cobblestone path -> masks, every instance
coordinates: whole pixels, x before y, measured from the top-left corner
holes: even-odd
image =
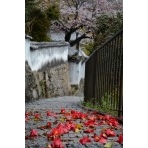
[[[93,114],[93,112],[88,111],[81,108],[78,104],[82,99],[82,97],[67,96],[65,97],[60,97],[49,99],[42,99],[34,102],[28,103],[25,104],[25,111],[26,109],[25,115],[26,119],[25,120],[25,147],[28,148],[50,148],[51,144],[54,143],[52,139],[47,138],[47,134],[51,132],[51,130],[59,124],[62,123],[63,125],[67,121],[64,117],[65,115],[61,113],[61,109],[65,109],[65,111],[70,113],[71,111],[82,112],[87,114],[87,118]],[[61,140],[63,144],[64,148],[104,148],[104,144],[103,144],[99,142],[95,142],[93,138],[91,138],[93,137],[95,132],[98,136],[103,131],[101,130],[109,128],[111,127],[107,124],[101,124],[94,127],[93,128],[93,132],[88,133],[86,132],[88,128],[89,127],[84,126],[84,121],[85,123],[89,120],[87,119],[82,119],[76,118],[71,121],[77,125],[77,130],[70,130],[60,136]],[[117,142],[118,136],[123,132],[122,125],[119,125],[118,128],[114,129],[116,136],[110,137],[107,138],[107,142],[108,142],[112,141],[113,145],[112,144],[112,148],[122,148],[123,146]],[[81,138],[85,137],[83,136],[88,136],[91,141],[83,145],[79,142]],[[33,137],[29,137],[31,129],[35,129],[38,133],[38,135]],[[51,122],[51,127],[46,128],[47,122]],[[58,148],[59,147],[54,147],[54,148]],[[97,120],[98,124],[99,120]]]

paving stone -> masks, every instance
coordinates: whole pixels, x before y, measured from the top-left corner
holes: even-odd
[[[74,143],[66,145],[67,147],[68,148],[84,148],[86,147],[79,143]]]
[[[75,134],[77,138],[81,138],[83,135],[80,133],[76,133],[78,134]]]
[[[32,129],[36,129],[41,136],[37,137],[39,138],[34,138],[34,140],[28,139],[25,142],[25,147],[28,148],[32,147],[33,148],[45,148],[47,143],[51,143],[53,141],[48,141],[47,138],[46,134],[45,136],[44,134],[48,132],[49,133],[53,127],[54,127],[59,123],[63,123],[58,119],[62,118],[59,116],[64,116],[61,114],[57,114],[57,118],[50,116],[47,117],[46,114],[47,110],[48,110],[55,113],[60,113],[61,108],[65,108],[67,110],[74,110],[86,113],[88,113],[88,111],[84,110],[78,106],[78,102],[83,98],[77,97],[71,97],[67,96],[65,97],[60,97],[49,99],[41,99],[35,102],[27,103],[25,103],[25,110],[28,111],[37,112],[41,113],[41,121],[34,121],[34,116],[31,116],[30,119],[25,125],[25,135],[30,134],[30,130]],[[103,148],[104,146],[98,142],[94,143],[96,142],[89,143],[85,145],[83,145],[78,141],[84,136],[89,136],[90,138],[93,134],[91,133],[87,134],[83,132],[83,127],[78,134],[72,131],[68,131],[70,132],[61,136],[61,138],[63,141],[64,146],[65,144],[65,148]],[[45,130],[37,129],[37,127],[39,126],[43,126],[47,124],[47,122],[51,122],[54,123],[50,129],[43,129]],[[94,133],[96,133],[98,136],[100,133],[102,128],[106,128],[109,126],[107,125],[103,125],[101,126],[97,126]],[[113,143],[113,148],[121,148],[124,147],[120,144],[116,142]],[[106,140],[108,141],[112,141],[115,139],[117,139],[117,137],[110,137]],[[115,132],[119,134],[123,133],[122,129],[117,129]],[[73,121],[77,123],[81,123],[81,119],[77,119]],[[90,139],[93,141],[93,139],[91,138]]]

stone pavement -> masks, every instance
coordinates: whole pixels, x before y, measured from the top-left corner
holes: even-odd
[[[57,126],[60,123],[65,123],[65,121],[62,114],[60,114],[61,110],[62,109],[66,109],[64,110],[69,111],[73,110],[85,113],[89,116],[92,112],[82,109],[78,104],[82,99],[83,101],[82,97],[70,96],[66,96],[64,97],[60,97],[49,99],[41,99],[37,101],[33,102],[26,103],[25,106],[26,113],[30,114],[27,118],[25,124],[25,136],[27,137],[30,133],[31,129],[36,129],[38,132],[38,136],[31,138],[26,138],[25,141],[25,148],[51,148],[46,146],[50,144],[54,141],[47,139],[47,133],[49,133],[53,127]],[[68,131],[70,132],[64,134],[60,137],[64,146],[64,148],[102,148],[105,146],[104,145],[98,142],[94,142],[93,138],[92,137],[95,132],[98,136],[101,133],[102,129],[107,128],[110,126],[106,124],[101,124],[103,125],[97,126],[95,128],[94,133],[84,133],[85,126],[81,129],[76,132],[77,131]],[[122,125],[119,127],[121,128],[115,129],[115,133],[118,135],[114,137],[109,137],[107,138],[107,142],[113,141],[113,143],[112,148],[121,148],[124,146],[116,142],[118,138],[117,136],[121,134],[123,132]],[[83,136],[89,136],[92,142],[88,143],[82,145],[79,141]],[[76,119],[73,121],[79,125],[79,127],[83,123],[82,119]],[[47,122],[51,122],[52,124],[51,128],[38,128],[47,125]],[[57,116],[47,116],[47,111],[57,114]],[[38,121],[38,117],[34,118],[35,113],[40,115],[40,116]]]

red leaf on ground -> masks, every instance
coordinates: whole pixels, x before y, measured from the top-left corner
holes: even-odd
[[[80,113],[80,118],[82,119],[86,119],[87,115],[88,114]]]
[[[65,127],[69,130],[71,130],[75,131],[76,127],[76,125],[72,122],[70,121],[65,123]]]
[[[51,132],[49,133],[47,133],[47,138],[48,140],[57,138],[58,137],[61,135],[60,130],[56,128],[53,128]]]
[[[61,122],[57,127],[57,128],[59,131],[59,132],[61,135],[67,133],[68,131],[67,127],[63,124]]]
[[[85,143],[91,142],[91,141],[88,137],[84,137],[82,138],[78,141],[82,144],[86,144]]]
[[[61,131],[59,129],[55,128],[53,130],[52,128],[52,133],[54,136],[58,136],[61,135]]]
[[[123,142],[123,134],[120,134],[118,139],[117,142],[119,142],[121,145]]]
[[[67,111],[65,109],[61,109],[61,112],[59,112],[63,114]]]
[[[47,114],[46,112],[47,116],[52,116],[52,112],[48,111],[47,110]]]
[[[93,127],[96,125],[96,122],[91,120],[89,120],[83,124],[86,126]]]
[[[40,114],[39,113],[35,113],[34,116],[35,119],[40,119]]]
[[[103,118],[103,116],[101,115],[99,115],[97,116],[98,120],[102,120]]]
[[[66,121],[70,121],[72,119],[71,116],[65,116]]]
[[[49,116],[57,117],[57,115],[49,111],[47,111],[46,115]]]
[[[71,109],[71,114],[73,114],[77,111],[72,110]]]
[[[25,122],[26,122],[30,119],[29,118],[27,115],[25,118]]]
[[[48,123],[44,126],[37,127],[40,129],[44,129],[51,128],[51,122],[46,122]]]
[[[30,112],[25,112],[25,116],[31,116],[33,114],[30,110]]]
[[[53,143],[51,145],[52,148],[64,148],[64,146],[60,138],[55,138],[57,139],[54,139]]]
[[[113,117],[110,115],[105,115],[103,119],[106,120],[108,120]]]
[[[98,142],[102,143],[103,144],[104,144],[108,141],[104,138],[102,137],[101,136]]]
[[[100,137],[106,138],[107,140],[107,136],[106,133],[102,133],[101,132]]]
[[[90,115],[92,116],[88,116],[88,119],[94,121],[96,120],[96,116],[94,115]]]
[[[101,121],[97,124],[99,126],[105,124],[107,124],[107,122],[103,120]]]
[[[50,128],[52,124],[50,123],[52,122],[47,122],[46,127],[49,128]]]
[[[113,118],[111,119],[110,119],[108,123],[110,126],[114,126],[115,127],[119,126],[119,121],[118,123],[117,119]]]
[[[111,136],[114,137],[116,135],[115,132],[109,129],[106,129],[105,132],[107,136]]]
[[[100,136],[94,135],[94,137],[93,137],[95,142],[99,142],[100,138]]]
[[[95,142],[99,142],[103,144],[107,142],[108,141],[104,138],[100,136],[94,135],[94,137],[93,137]]]
[[[94,129],[88,129],[84,130],[84,133],[93,133],[94,131]]]
[[[30,131],[30,137],[34,137],[39,135],[38,134],[37,130],[33,129]]]

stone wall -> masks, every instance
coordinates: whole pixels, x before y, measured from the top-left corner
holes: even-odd
[[[35,77],[33,72],[31,72],[31,70],[28,64],[28,62],[25,62],[25,102],[37,100],[39,98],[37,85],[36,82]]]
[[[28,72],[26,68],[25,78],[26,76],[25,85],[25,93],[26,97],[25,101],[33,101],[39,98],[47,98],[59,96],[67,96],[71,94],[71,89],[69,76],[68,67],[68,63],[64,63],[64,64],[59,65],[52,68],[48,68],[48,63],[46,68],[46,66],[45,65],[43,70],[42,68],[40,71],[31,71],[30,69]],[[26,67],[28,66],[26,62]]]

